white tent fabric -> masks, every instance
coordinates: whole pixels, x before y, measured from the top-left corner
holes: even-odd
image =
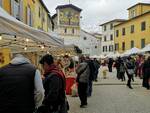
[[[120,56],[121,54],[118,52],[116,52],[113,57],[116,58]]]
[[[135,47],[131,49],[126,51],[126,52],[122,54],[122,56],[126,56],[139,53],[140,51],[140,49],[139,49]]]
[[[63,41],[57,40],[59,39],[54,39],[54,37],[53,37],[49,34],[43,31],[39,30],[37,30],[19,21],[13,17],[11,16],[5,11],[1,8],[0,9],[0,34],[5,34],[9,35],[22,37],[31,39],[35,41],[44,43],[51,46],[63,46]]]
[[[100,56],[94,55],[89,57],[92,58],[98,58],[96,59],[100,58]]]
[[[99,57],[103,59],[104,58],[105,58],[107,57],[101,54]]]
[[[108,58],[113,58],[114,57],[114,53],[109,53],[109,54],[105,56]]]
[[[145,46],[140,52],[146,52],[150,51],[150,44],[149,44]]]

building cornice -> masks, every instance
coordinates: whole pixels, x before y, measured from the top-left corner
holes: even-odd
[[[143,16],[146,15],[150,14],[150,11],[149,11],[145,13],[140,15],[127,20],[124,22],[116,25],[113,27],[117,27],[123,24],[125,24],[130,21],[134,20]]]
[[[127,10],[129,10],[134,7],[138,5],[146,5],[150,6],[150,3],[138,3],[128,8]]]
[[[98,26],[102,26],[105,25],[109,23],[116,22],[125,22],[127,20],[125,19],[115,19],[104,23]]]
[[[77,11],[80,12],[83,10],[79,8],[78,7],[71,4],[67,4],[65,5],[60,5],[56,7],[56,11],[58,9],[71,8],[72,8]]]

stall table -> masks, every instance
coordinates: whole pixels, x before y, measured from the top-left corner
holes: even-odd
[[[75,82],[76,78],[71,76],[68,76],[66,79],[66,93],[67,95],[71,95],[71,88]]]

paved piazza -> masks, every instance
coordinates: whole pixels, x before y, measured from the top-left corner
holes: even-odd
[[[126,87],[125,82],[121,82],[112,77],[106,80],[100,79],[99,82],[94,85],[93,93],[92,97],[88,98],[88,107],[86,108],[80,108],[80,102],[78,97],[72,97],[68,96],[68,98],[70,105],[70,109],[69,113],[150,113],[150,90],[146,90],[146,89],[141,87],[141,84],[139,79],[135,79],[133,86],[134,89],[130,89]],[[114,83],[118,83],[116,84],[113,85],[113,83]],[[113,81],[113,82],[112,84],[111,82]]]

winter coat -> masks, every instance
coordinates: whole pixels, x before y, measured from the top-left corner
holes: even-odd
[[[150,78],[150,60],[146,60],[148,61],[145,61],[143,67],[143,71],[144,77],[149,78]]]
[[[76,70],[78,82],[88,83],[89,79],[90,71],[88,64],[86,62],[82,62],[84,63],[79,64],[78,68]]]

